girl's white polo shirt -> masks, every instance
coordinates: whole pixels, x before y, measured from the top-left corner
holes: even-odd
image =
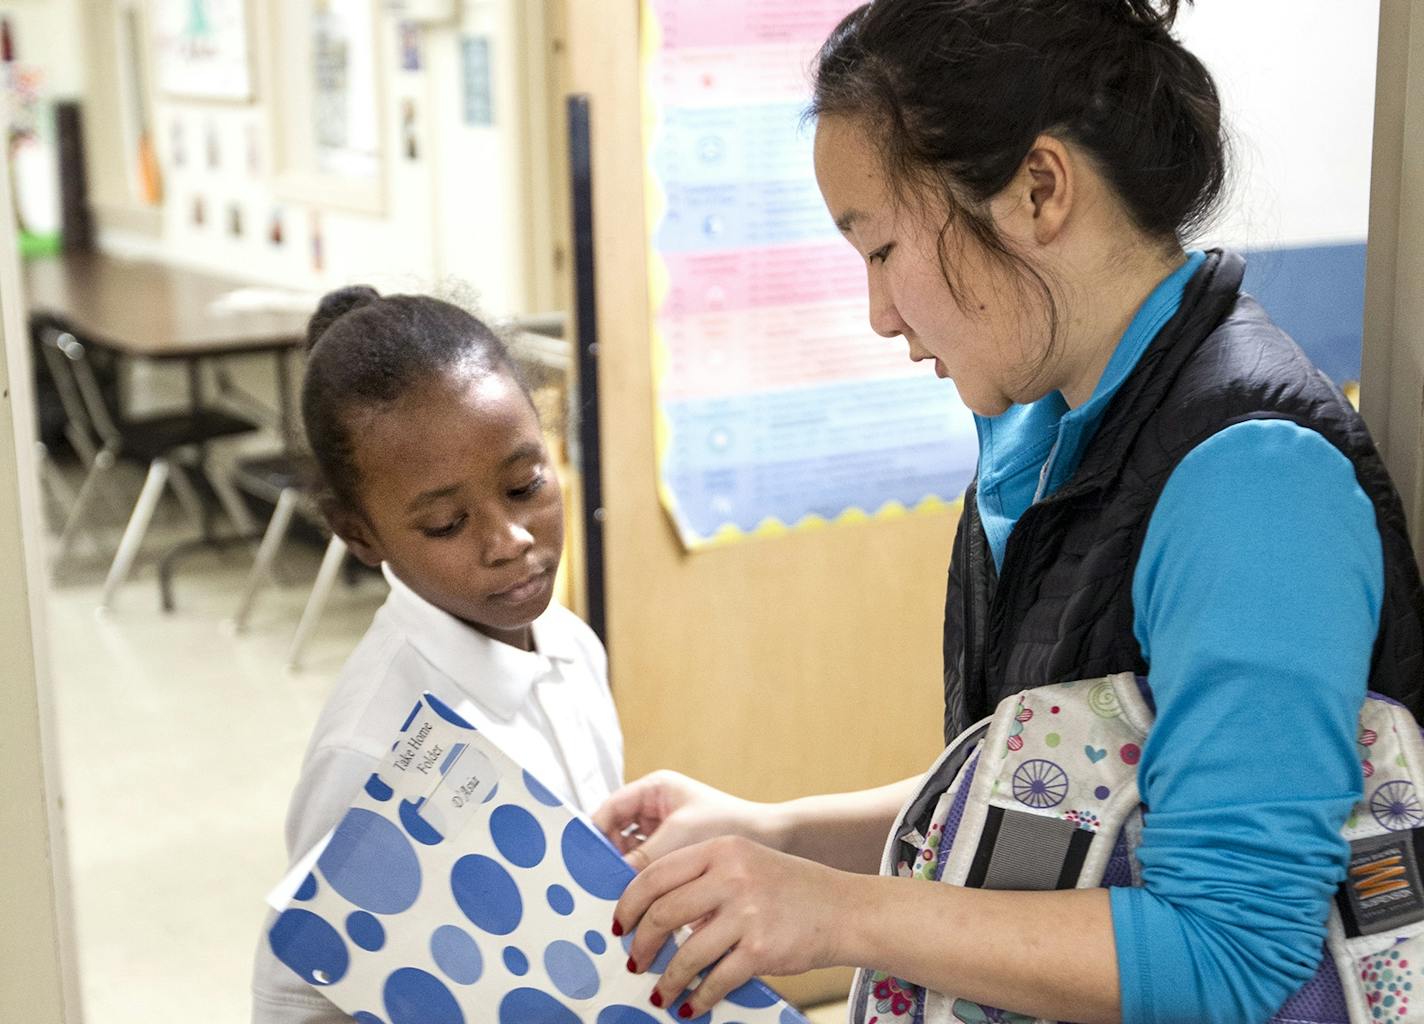
[[[421,598],[386,568],[391,594],[343,668],[316,725],[288,811],[286,833],[289,862],[295,862],[334,827],[380,760],[423,691],[429,690],[455,710],[572,807],[591,814],[622,781],[622,736],[607,680],[607,655],[593,631],[568,610],[554,603],[532,625],[535,651],[529,653],[490,638]],[[311,1024],[349,1019],[272,956],[263,928],[254,975],[254,1021],[263,1024]]]

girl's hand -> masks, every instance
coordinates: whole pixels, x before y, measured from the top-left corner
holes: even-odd
[[[673,851],[707,839],[725,835],[740,835],[765,843],[772,841],[771,806],[739,799],[673,771],[661,769],[615,791],[593,815],[594,824],[615,844],[635,870],[641,871],[653,861]]]
[[[773,850],[742,837],[723,837],[670,853],[648,866],[628,887],[615,909],[615,934],[637,929],[630,950],[630,970],[646,971],[670,936],[686,924],[694,927],[663,973],[649,1001],[689,1019],[705,1013],[730,992],[759,974],[790,975],[839,963],[837,945],[845,926],[852,875]],[[684,996],[687,986],[709,966],[710,970],[695,992]]]

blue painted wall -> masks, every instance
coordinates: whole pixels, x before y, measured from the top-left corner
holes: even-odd
[[[1247,266],[1243,288],[1258,299],[1276,323],[1292,336],[1314,362],[1337,383],[1360,379],[1364,305],[1365,265],[1365,243],[1271,249],[1246,253]]]

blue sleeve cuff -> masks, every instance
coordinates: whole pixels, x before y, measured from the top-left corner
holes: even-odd
[[[1159,949],[1165,947],[1172,922],[1167,922],[1167,928],[1152,929],[1145,920],[1144,890],[1133,888],[1114,888],[1109,890],[1118,970],[1122,1018],[1124,1023],[1151,1020],[1151,1008],[1157,1005],[1147,937],[1157,933],[1155,946]],[[1182,949],[1170,962],[1181,963],[1186,961],[1186,950]]]

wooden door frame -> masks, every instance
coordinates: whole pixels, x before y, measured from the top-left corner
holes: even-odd
[[[4,837],[4,856],[0,858],[0,1019],[79,1023],[82,1019],[71,885],[60,793],[60,776],[49,680],[44,605],[43,523],[39,507],[32,369],[8,162],[0,160],[0,348],[0,396],[5,414],[0,416],[0,640],[8,658],[0,694],[0,750],[6,754],[5,796],[0,801],[0,836]]]
[[[1409,0],[1381,0],[1367,265],[1361,392],[1362,411],[1402,497],[1417,555],[1424,554],[1424,413],[1424,9]]]

